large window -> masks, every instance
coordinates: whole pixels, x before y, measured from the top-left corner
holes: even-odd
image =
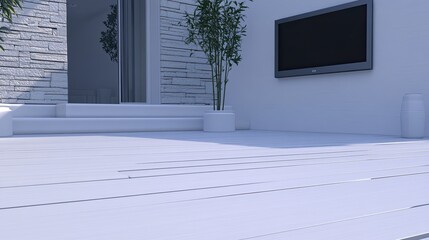
[[[140,0],[68,0],[68,37],[69,75],[69,103],[97,103],[110,104],[115,103],[146,102],[146,1]]]

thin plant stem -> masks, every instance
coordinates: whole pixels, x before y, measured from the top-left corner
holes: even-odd
[[[224,85],[223,90],[223,97],[222,106],[222,110],[225,110],[225,106],[226,92],[226,88],[228,81],[229,69],[230,71],[229,66],[226,66],[225,69]]]

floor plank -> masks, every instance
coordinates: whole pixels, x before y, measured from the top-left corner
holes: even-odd
[[[338,134],[296,133],[261,131],[240,131],[233,133],[214,134],[199,132],[146,133],[28,136],[0,139],[0,239],[175,239],[208,239],[260,239],[265,240],[288,239],[373,239],[386,240],[419,237],[428,232],[427,225],[420,223],[428,220],[429,212],[429,140],[405,140],[393,137]],[[410,224],[415,219],[418,223]]]

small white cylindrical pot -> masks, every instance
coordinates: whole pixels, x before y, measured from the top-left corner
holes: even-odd
[[[232,132],[236,130],[236,121],[235,114],[233,111],[229,111],[223,110],[225,111],[209,111],[204,114],[204,131],[209,132]]]
[[[12,116],[12,110],[9,109],[11,108],[5,107],[0,107],[0,137],[9,137],[13,135]]]
[[[401,133],[402,137],[407,138],[424,138],[425,134],[426,117],[425,110],[424,102],[422,94],[406,94],[403,98],[401,113]]]

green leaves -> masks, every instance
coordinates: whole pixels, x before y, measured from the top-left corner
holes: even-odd
[[[7,21],[10,22],[12,21],[12,17],[16,14],[16,8],[22,8],[22,0],[0,0],[0,16],[1,22]],[[2,35],[8,33],[9,29],[1,25],[0,30],[0,43],[5,41]],[[0,50],[4,50],[3,46],[0,45]]]
[[[228,75],[233,65],[237,65],[242,61],[241,52],[241,42],[246,33],[247,26],[243,24],[245,17],[244,13],[247,7],[244,0],[240,1],[234,0],[197,0],[197,4],[194,12],[185,16],[188,33],[188,35],[185,41],[188,44],[195,44],[200,47],[206,55],[212,70],[213,100],[213,104],[217,110],[224,109],[226,85],[229,80]]]
[[[2,21],[6,20],[10,22],[12,21],[12,16],[16,14],[16,10],[15,10],[17,7],[22,8],[22,0],[0,0],[0,17],[2,20]]]
[[[107,15],[107,20],[102,22],[107,28],[106,30],[101,32],[101,36],[100,41],[102,43],[102,47],[104,51],[108,54],[113,62],[118,62],[118,6],[116,5],[111,5],[110,8],[111,8],[111,12]]]

